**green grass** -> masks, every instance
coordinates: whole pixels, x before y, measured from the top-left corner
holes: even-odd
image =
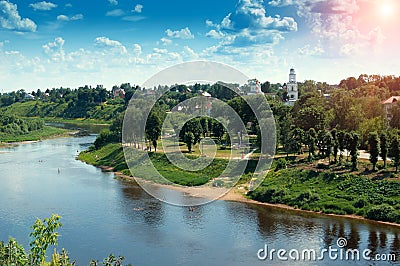
[[[45,127],[39,130],[32,131],[24,134],[16,135],[12,134],[0,133],[0,142],[12,142],[31,141],[35,141],[44,139],[49,138],[54,136],[58,136],[66,134],[68,130],[47,126],[45,126]]]
[[[254,191],[249,193],[249,197],[255,200],[264,202],[285,204],[300,209],[326,213],[339,214],[356,214],[370,219],[400,223],[400,182],[395,180],[380,180],[374,181],[371,179],[347,173],[341,174],[326,171],[322,172],[293,168],[268,173],[263,183]]]
[[[149,153],[149,156],[153,165],[158,170],[160,174],[173,183],[188,186],[194,186],[203,185],[213,178],[219,176],[226,167],[228,161],[223,159],[214,159],[210,165],[201,171],[189,171],[183,170],[175,166],[170,162],[165,154],[159,153]],[[130,175],[131,174],[125,161],[123,150],[121,144],[109,144],[97,150],[91,150],[82,152],[79,156],[78,159],[90,164],[97,166],[110,166],[114,168],[114,171],[118,171]],[[158,180],[154,173],[149,169],[149,165],[145,163],[138,163],[133,169],[134,175],[137,177],[143,178],[147,180]],[[189,156],[190,160],[196,157]]]
[[[81,125],[109,125],[111,121],[107,121],[98,119],[85,119],[81,118],[71,119],[67,119],[52,117],[46,117],[44,120],[47,122],[58,123],[69,124],[73,124],[78,126]]]

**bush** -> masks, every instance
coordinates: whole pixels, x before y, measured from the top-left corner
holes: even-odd
[[[119,142],[118,136],[114,135],[116,134],[107,129],[101,131],[99,136],[96,139],[94,143],[95,150],[96,149],[98,149],[110,143],[117,142]]]
[[[397,214],[397,213],[393,207],[387,204],[383,204],[378,206],[374,206],[367,210],[366,214],[366,218],[374,220],[383,221],[393,222],[397,220],[398,219]]]
[[[356,208],[362,208],[368,205],[368,203],[366,199],[365,198],[361,198],[359,199],[352,205]]]
[[[288,194],[286,190],[284,189],[272,188],[268,188],[264,187],[262,188],[252,192],[251,195],[252,198],[258,201],[264,202],[275,203],[283,203],[284,199],[283,198]]]
[[[320,196],[316,193],[314,193],[310,191],[306,191],[302,193],[296,198],[296,201],[301,205],[303,205],[307,203],[311,203],[320,200]]]
[[[279,158],[276,162],[275,171],[278,171],[282,169],[286,169],[287,165],[287,161],[283,158]]]
[[[221,180],[215,180],[212,184],[213,187],[223,187],[224,186],[224,182]]]

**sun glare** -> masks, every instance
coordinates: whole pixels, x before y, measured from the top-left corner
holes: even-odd
[[[387,2],[386,3],[382,3],[380,7],[380,12],[382,16],[387,17],[391,16],[394,12],[394,6],[390,4],[392,3]]]

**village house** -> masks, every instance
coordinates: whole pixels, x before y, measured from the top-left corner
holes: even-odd
[[[391,109],[396,102],[400,100],[400,96],[393,96],[381,102],[383,104],[386,115],[386,116],[390,121],[391,117]]]

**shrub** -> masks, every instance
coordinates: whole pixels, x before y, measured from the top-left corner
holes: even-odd
[[[397,213],[393,207],[387,204],[383,204],[378,206],[374,206],[367,210],[366,215],[367,218],[369,219],[382,221],[386,221],[393,222],[397,219],[396,214],[397,216]]]
[[[287,161],[283,158],[279,158],[276,162],[275,171],[278,171],[282,169],[286,169],[287,165]]]
[[[368,203],[366,199],[364,198],[360,198],[352,205],[356,208],[362,208],[366,206],[367,206]]]

